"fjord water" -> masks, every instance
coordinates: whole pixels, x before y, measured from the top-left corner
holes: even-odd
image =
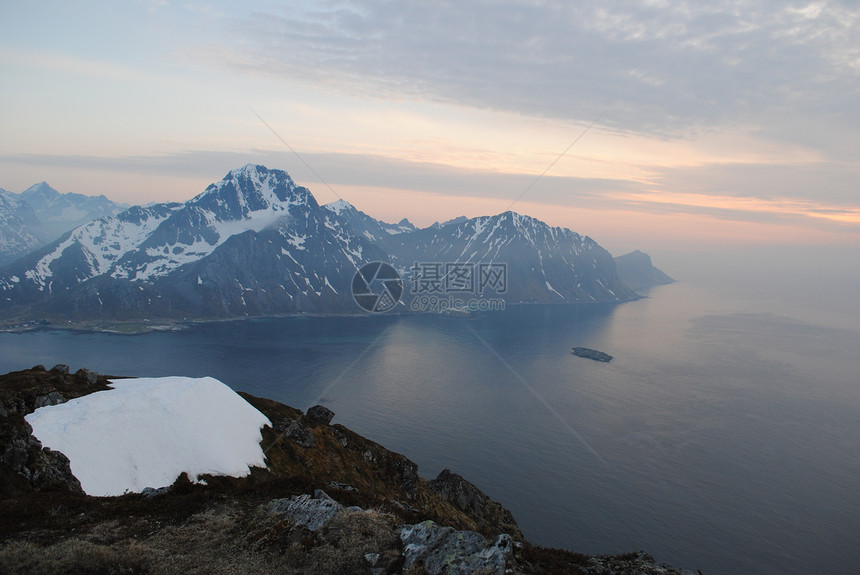
[[[590,553],[619,553],[643,548],[660,560],[707,574],[786,573],[852,573],[860,563],[860,333],[856,315],[835,313],[837,301],[819,301],[822,312],[762,293],[732,299],[690,282],[654,288],[646,299],[620,305],[512,306],[506,311],[465,318],[434,316],[301,317],[204,324],[184,330],[131,336],[50,331],[0,335],[0,368],[5,372],[37,364],[69,363],[119,375],[212,375],[235,388],[304,408],[319,402],[332,407],[337,421],[417,461],[421,474],[430,478],[447,466],[468,478],[511,510],[532,542]],[[570,355],[570,346],[587,346],[614,355],[609,365]]]

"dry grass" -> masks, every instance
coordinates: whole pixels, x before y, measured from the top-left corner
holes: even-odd
[[[84,533],[45,544],[19,540],[0,543],[0,573],[41,575],[46,574],[75,575],[79,574],[112,575],[140,574],[155,575],[181,574],[186,575],[217,573],[243,575],[249,573],[271,574],[282,573],[274,553],[251,549],[246,543],[244,518],[237,506],[223,505],[193,515],[180,524],[169,524],[156,529],[147,536],[134,533],[152,527],[144,518],[122,522],[112,521],[97,524]]]
[[[25,541],[12,542],[0,548],[0,573],[22,575],[45,575],[49,574],[64,575],[125,575],[149,573],[148,549],[134,541],[106,545],[94,543],[78,538],[71,538],[52,545],[44,546]]]
[[[492,540],[501,531],[523,540],[520,531],[500,506],[488,504],[480,515],[458,509],[429,488],[428,482],[404,471],[405,458],[339,425],[316,426],[299,411],[275,402],[242,394],[274,422],[292,417],[314,433],[314,446],[305,448],[267,427],[263,432],[263,447],[267,455],[269,469],[254,469],[247,478],[206,477],[207,485],[192,484],[182,475],[166,494],[153,497],[133,495],[111,498],[90,497],[65,489],[42,489],[26,484],[7,467],[0,466],[0,574],[115,575],[272,574],[283,573],[305,575],[371,574],[371,566],[392,573],[403,573],[404,560],[398,526],[430,519],[442,525],[478,531]],[[14,415],[2,419],[2,427],[23,426],[23,413],[32,409],[37,396],[56,389],[66,397],[76,397],[105,386],[103,377],[93,386],[80,377],[30,369],[0,377],[0,398],[8,408],[15,404]],[[342,504],[373,511],[342,510],[315,533],[262,512],[260,507],[272,500],[308,493],[321,487]],[[564,551],[534,547],[527,544],[517,551],[516,573],[583,573],[585,566],[593,567],[590,557]],[[617,573],[658,573],[642,565],[637,553],[626,556],[598,559]],[[422,566],[414,565],[402,575],[426,575]],[[332,481],[352,487],[341,489],[327,487]],[[380,556],[373,566],[365,556],[370,553]]]

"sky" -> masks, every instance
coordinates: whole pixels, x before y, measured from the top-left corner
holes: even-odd
[[[860,246],[860,3],[833,1],[494,1],[423,2],[375,0],[296,2],[18,2],[0,1],[0,187],[16,193],[43,179],[60,191],[99,195],[124,203],[188,200],[232,169],[251,162],[286,170],[323,203],[342,197],[370,215],[391,222],[407,217],[420,227],[458,216],[492,215],[511,209],[592,237],[616,254],[635,249],[703,249],[729,245],[790,246],[796,244]]]

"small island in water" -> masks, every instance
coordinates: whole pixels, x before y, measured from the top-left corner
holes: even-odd
[[[613,356],[593,349],[582,347],[573,347],[571,353],[576,356],[590,359],[602,362],[612,362]]]

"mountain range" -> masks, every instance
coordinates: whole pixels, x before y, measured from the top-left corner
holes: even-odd
[[[351,292],[355,274],[366,262],[386,262],[399,272],[404,290],[400,310],[421,296],[502,300],[506,303],[622,302],[640,297],[617,276],[615,259],[592,239],[511,211],[488,217],[460,218],[419,230],[405,219],[396,224],[382,223],[342,200],[321,207],[308,189],[297,185],[286,172],[249,164],[228,174],[186,203],[167,203],[132,207],[118,213],[101,215],[0,269],[0,317],[76,320],[201,319],[300,313],[359,313]],[[9,226],[24,241],[26,228]],[[37,219],[47,218],[47,211],[29,210]],[[30,214],[23,207],[17,217],[23,221]]]
[[[25,190],[19,194],[0,189],[0,267],[56,239],[65,233],[85,223],[98,218],[115,215],[128,207],[111,201],[104,196],[89,196],[73,193],[62,194],[43,181]]]

